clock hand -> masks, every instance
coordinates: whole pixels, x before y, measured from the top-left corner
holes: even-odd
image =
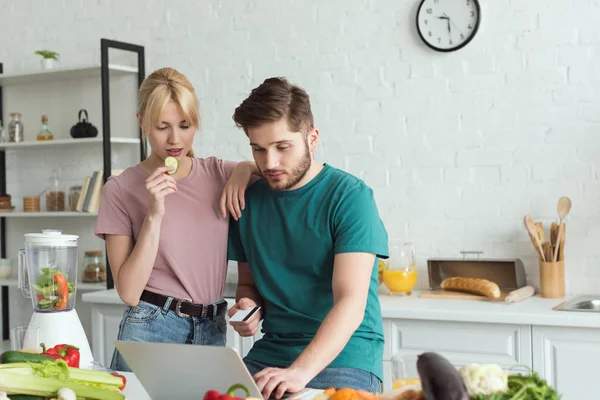
[[[462,34],[462,32],[454,22],[449,18],[448,19],[449,21],[455,28],[459,33],[460,34]]]

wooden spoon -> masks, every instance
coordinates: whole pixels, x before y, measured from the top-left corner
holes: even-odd
[[[564,196],[559,199],[557,206],[557,210],[560,220],[559,225],[559,229],[557,237],[558,241],[554,251],[553,260],[555,262],[557,261],[557,257],[559,248],[560,241],[562,237],[562,232],[564,228],[563,221],[569,213],[572,205],[571,201],[568,197]]]
[[[524,221],[525,226],[528,231],[533,237],[538,250],[542,257],[542,261],[546,262],[546,258],[542,249],[542,248],[539,237],[537,233],[537,228],[534,222],[530,216],[525,216]]]

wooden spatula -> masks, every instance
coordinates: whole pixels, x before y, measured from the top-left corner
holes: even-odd
[[[562,231],[565,227],[563,222],[569,213],[571,209],[572,204],[570,199],[566,196],[560,198],[557,206],[557,210],[560,220],[559,230],[557,238],[560,240],[562,236]],[[558,241],[556,247],[555,247],[553,259],[556,263],[559,248]]]
[[[541,255],[543,261],[546,261],[546,258],[542,249],[542,246],[537,233],[537,229],[535,224],[531,217],[529,216],[525,216],[524,220],[524,224],[530,235],[534,237],[536,246],[536,248]]]

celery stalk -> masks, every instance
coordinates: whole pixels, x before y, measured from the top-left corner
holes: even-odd
[[[94,384],[100,384],[104,385],[118,389],[123,383],[121,378],[114,376],[107,372],[94,370],[75,368],[69,368],[69,380],[78,381],[78,383],[87,382]]]
[[[0,370],[23,375],[34,375],[44,377],[50,377],[69,382],[115,391],[120,391],[119,389],[122,385],[121,378],[113,376],[109,372],[74,368],[65,368],[66,364],[63,365],[64,361],[47,361],[38,364],[22,363],[0,364]]]
[[[6,392],[9,396],[12,394],[24,394],[50,397],[51,396],[56,396],[58,391],[62,388],[68,388],[74,391],[77,397],[96,400],[123,400],[125,397],[121,393],[103,389],[96,388],[71,382],[67,382],[56,379],[11,372],[10,369],[4,369],[0,371],[0,392]]]

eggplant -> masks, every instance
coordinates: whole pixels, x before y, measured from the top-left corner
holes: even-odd
[[[422,389],[427,400],[469,400],[465,385],[458,372],[450,362],[439,354],[432,352],[427,352],[418,356],[417,363],[417,370],[421,381]]]

